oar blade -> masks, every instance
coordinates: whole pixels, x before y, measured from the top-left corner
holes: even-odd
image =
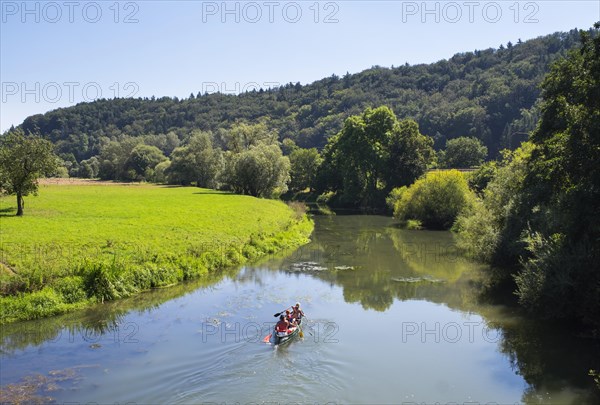
[[[291,308],[293,307],[289,307],[284,310],[278,313],[274,314],[274,317],[277,317],[284,313],[286,310]]]
[[[265,337],[263,340],[264,343],[269,343],[271,338],[272,334],[270,334],[266,336]]]

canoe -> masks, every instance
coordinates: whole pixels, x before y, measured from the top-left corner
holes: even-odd
[[[272,335],[272,342],[274,345],[278,345],[283,344],[291,340],[300,333],[302,320],[301,318],[297,327],[292,328],[288,329],[288,333],[286,334],[282,332],[278,332],[274,329]]]

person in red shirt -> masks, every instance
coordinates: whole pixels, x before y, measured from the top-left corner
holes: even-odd
[[[288,332],[289,324],[289,322],[284,315],[281,315],[279,319],[280,319],[277,323],[275,328],[276,330],[276,332]]]

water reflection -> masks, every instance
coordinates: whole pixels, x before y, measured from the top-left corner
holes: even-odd
[[[233,278],[238,272],[239,268],[232,268],[213,273],[200,279],[167,288],[154,289],[127,299],[112,301],[88,309],[48,318],[25,322],[20,322],[3,325],[0,329],[0,350],[3,354],[11,354],[18,350],[23,350],[31,346],[35,347],[47,342],[57,341],[65,336],[80,336],[91,344],[99,340],[104,336],[109,336],[114,339],[126,339],[133,326],[129,326],[123,319],[129,314],[133,312],[140,314],[149,313],[166,302],[193,292],[200,288],[207,288],[227,277]]]
[[[487,328],[496,329],[499,336],[498,350],[507,356],[515,373],[522,376],[529,385],[521,397],[524,403],[552,402],[557,403],[588,403],[600,400],[599,393],[587,373],[589,369],[600,369],[600,342],[576,336],[576,332],[567,326],[529,318],[513,305],[505,305],[506,299],[494,297],[487,289],[490,274],[485,267],[467,260],[457,251],[452,233],[411,231],[399,229],[390,218],[372,216],[339,216],[335,217],[319,217],[311,244],[301,248],[286,258],[265,263],[267,267],[295,272],[301,269],[303,273],[342,288],[345,302],[358,303],[365,309],[386,312],[396,301],[421,300],[440,304],[465,313],[476,313],[483,317]]]
[[[600,403],[600,392],[593,384],[586,372],[600,364],[600,343],[596,341],[575,336],[575,330],[565,326],[522,318],[512,322],[501,319],[489,317],[488,322],[502,331],[503,337],[499,344],[500,351],[508,356],[515,373],[522,376],[529,385],[523,396],[523,402],[530,403],[548,402],[557,403],[569,403],[569,398],[577,398],[577,403]]]
[[[360,303],[363,308],[386,312],[396,300],[422,299],[465,311],[471,311],[477,308],[477,287],[487,282],[481,266],[467,260],[457,252],[452,234],[448,232],[423,232],[398,229],[390,218],[375,216],[323,216],[317,221],[311,244],[302,247],[286,257],[264,263],[263,267],[307,274],[343,288],[345,301]]]
[[[598,397],[587,369],[600,369],[598,343],[575,335],[569,328],[528,319],[513,306],[499,304],[486,292],[487,274],[480,265],[465,260],[455,251],[452,233],[398,230],[392,219],[378,216],[318,216],[312,243],[295,251],[269,257],[240,269],[231,269],[192,283],[153,291],[121,301],[107,303],[88,310],[32,322],[4,325],[0,332],[2,358],[27,369],[31,359],[48,358],[39,371],[47,374],[56,360],[63,366],[82,367],[86,376],[77,399],[103,402],[152,400],[156,402],[234,402],[238,400],[272,401],[284,392],[291,402],[297,396],[286,390],[290,383],[305,397],[316,392],[324,398],[344,402],[390,402],[394,395],[385,387],[412,390],[416,402],[450,399],[467,402],[473,392],[483,392],[479,398],[532,403],[593,403]],[[205,322],[214,320],[218,331],[252,322],[260,324],[290,303],[291,297],[309,305],[311,311],[305,337],[273,351],[256,342],[238,341],[222,342],[219,334],[204,336]],[[493,331],[494,341],[424,344],[418,341],[402,342],[398,322],[383,346],[373,329],[391,319],[420,326],[422,322],[479,322],[477,332],[484,328]],[[136,339],[135,322],[145,329],[139,344],[114,347],[125,339]],[[72,336],[84,336],[80,345],[48,345],[51,341],[67,340]],[[334,335],[324,327],[334,322],[342,326]],[[96,385],[104,387],[91,398],[86,390],[95,390]],[[335,344],[325,343],[325,336],[337,339]],[[387,355],[397,363],[382,364]],[[431,390],[436,396],[426,397]],[[411,401],[410,395],[400,399]]]

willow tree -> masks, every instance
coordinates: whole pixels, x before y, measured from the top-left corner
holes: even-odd
[[[48,141],[34,135],[25,135],[22,130],[14,130],[0,138],[0,191],[10,195],[17,195],[17,216],[23,216],[24,197],[30,194],[37,194],[38,188],[38,178],[50,175],[58,169],[58,158],[53,152],[53,145]]]
[[[287,185],[290,179],[290,162],[288,157],[283,155],[281,150],[278,145],[269,145],[260,143],[240,153],[226,152],[225,158],[226,162],[225,168],[222,178],[223,183],[237,193],[249,195],[257,197],[271,197],[279,195],[287,191]]]

